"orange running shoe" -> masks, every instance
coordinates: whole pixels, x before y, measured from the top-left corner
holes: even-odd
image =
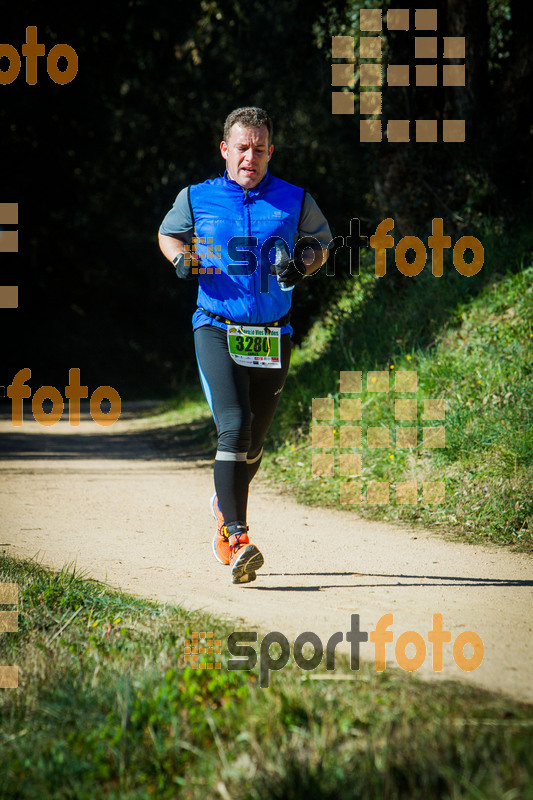
[[[230,564],[230,548],[228,538],[224,530],[224,519],[218,503],[218,498],[216,492],[211,499],[211,508],[213,516],[217,522],[217,529],[213,541],[213,550],[215,557],[221,564],[226,565]]]
[[[241,523],[237,522],[223,528],[228,538],[230,551],[229,562],[231,569],[232,583],[243,583],[250,582],[256,579],[256,570],[260,568],[264,562],[263,556],[256,546],[250,543],[247,533],[248,527]]]

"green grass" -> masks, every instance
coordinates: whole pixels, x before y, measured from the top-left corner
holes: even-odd
[[[452,275],[448,284],[427,276],[424,282],[399,289],[396,300],[377,284],[368,271],[344,293],[340,301],[312,330],[300,348],[294,352],[291,370],[281,401],[264,464],[268,477],[278,488],[309,504],[347,508],[371,517],[421,523],[475,542],[483,541],[533,550],[533,433],[532,420],[533,266],[479,284],[475,292],[460,294],[459,277]],[[348,451],[362,455],[362,474],[356,478],[342,478],[343,483],[360,483],[364,500],[369,482],[390,482],[390,504],[340,505],[339,453],[341,420],[339,374],[341,370],[362,370],[364,387],[361,395],[342,394],[342,398],[362,397],[363,420],[349,423],[363,426],[362,447]],[[316,424],[334,424],[334,449],[313,450],[310,435],[312,398],[334,399],[335,420]],[[396,450],[394,429],[410,423],[395,421],[395,398],[417,398],[418,446]],[[312,453],[335,453],[335,475],[330,477],[312,475]],[[446,448],[430,449],[423,447],[421,428],[445,424]],[[402,370],[417,370],[418,386],[416,394],[395,393],[394,374]],[[425,398],[444,398],[446,409],[445,421],[427,422],[422,418]],[[386,370],[391,376],[389,393],[368,392],[365,378],[371,370]],[[390,447],[379,449],[366,446],[366,427],[383,427],[391,430]],[[407,481],[418,482],[417,504],[396,504],[395,485]],[[437,480],[445,483],[445,503],[426,503],[420,486]]]
[[[533,433],[532,422],[533,268],[531,264],[532,240],[526,229],[505,232],[500,219],[486,219],[471,231],[485,244],[485,266],[474,278],[461,277],[445,260],[444,277],[434,278],[428,266],[417,278],[405,278],[396,272],[390,252],[387,276],[375,279],[372,256],[364,253],[360,275],[345,279],[327,313],[313,324],[300,347],[294,348],[289,374],[265,448],[261,472],[278,490],[308,504],[340,508],[373,518],[418,524],[472,543],[483,542],[533,551]],[[213,424],[199,385],[185,388],[179,398],[165,405],[159,418],[148,420],[153,440],[164,450],[175,452],[191,446],[210,456],[216,447]],[[360,483],[362,504],[340,503],[340,429],[346,422],[340,419],[340,371],[362,371],[362,424],[362,447],[343,451],[361,454],[363,472],[355,478],[342,478],[342,484]],[[335,474],[331,477],[313,475],[311,429],[312,399],[325,397],[334,400],[334,448],[320,451],[335,455]],[[394,402],[398,399],[417,399],[417,447],[396,449],[394,428],[409,425],[405,420],[396,423]],[[369,370],[391,373],[389,393],[368,392],[365,380]],[[445,449],[424,448],[423,427],[445,425]],[[446,420],[433,422],[423,419],[425,399],[440,398],[445,400]],[[395,393],[395,372],[417,371],[417,393]],[[390,483],[389,503],[382,505],[365,502],[370,482]],[[380,449],[367,447],[367,427],[381,427],[390,430],[390,447]],[[416,504],[397,503],[397,483],[416,482]],[[444,503],[428,502],[422,486],[442,482],[445,488]],[[310,280],[342,280],[342,275],[323,275]]]
[[[0,560],[0,581],[19,583],[19,631],[1,636],[1,663],[19,665],[19,689],[0,692],[0,797],[8,799],[87,798],[242,798],[246,800],[357,798],[364,800],[530,800],[533,796],[532,708],[452,682],[428,684],[396,669],[377,673],[368,664],[351,673],[345,659],[337,659],[334,676],[349,675],[353,680],[314,680],[290,662],[284,670],[273,674],[269,689],[259,688],[257,666],[252,672],[228,671],[225,639],[239,624],[168,605],[160,605],[118,593],[67,568],[55,575],[32,561],[20,562],[4,555]],[[193,670],[183,662],[183,639],[194,630],[213,631],[222,641],[222,670]]]

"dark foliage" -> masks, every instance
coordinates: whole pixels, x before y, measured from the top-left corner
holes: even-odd
[[[44,4],[31,0],[2,20],[2,40],[21,50],[27,25],[35,25],[47,52],[56,43],[68,43],[79,53],[79,73],[71,83],[59,87],[47,76],[45,58],[39,58],[37,85],[26,84],[24,63],[16,81],[0,88],[0,150],[1,202],[19,202],[20,253],[2,256],[4,284],[20,285],[20,308],[2,312],[9,349],[4,365],[4,384],[24,365],[32,369],[31,386],[67,384],[69,367],[78,367],[90,391],[102,383],[114,386],[124,398],[174,393],[195,375],[190,324],[196,288],[178,281],[156,245],[157,227],[182,186],[222,173],[223,163],[218,152],[224,118],[232,108],[245,104],[264,105],[274,118],[276,151],[271,166],[272,172],[311,191],[329,219],[335,235],[348,235],[350,217],[360,217],[368,234],[385,215],[395,217],[398,235],[413,234],[425,238],[429,219],[441,215],[449,228],[474,235],[479,216],[498,215],[511,225],[519,225],[531,196],[531,49],[525,45],[524,3],[436,0],[426,5],[439,8],[442,33],[467,36],[468,83],[464,90],[410,91],[387,99],[385,114],[443,116],[463,112],[472,136],[463,144],[360,145],[357,119],[331,114],[330,37],[361,4],[290,0],[274,4],[246,4],[239,0],[205,0],[201,3],[150,3],[146,0],[122,0],[105,4]],[[301,286],[293,319],[299,337],[348,279],[346,255],[335,280],[314,279]],[[388,47],[397,62],[406,46],[401,37],[389,36]]]

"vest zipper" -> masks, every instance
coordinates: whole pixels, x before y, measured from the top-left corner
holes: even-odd
[[[248,190],[243,188],[244,194],[244,201],[243,206],[245,218],[245,222],[246,236],[251,237],[251,219]],[[252,313],[255,315],[257,311],[257,304],[255,295],[255,291],[251,291],[250,297]],[[255,286],[256,281],[255,277],[257,269],[249,275],[249,288],[252,290]],[[252,257],[249,253],[248,260],[248,266],[250,270],[252,265],[251,263]]]

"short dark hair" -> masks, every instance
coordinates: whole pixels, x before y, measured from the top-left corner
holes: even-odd
[[[265,126],[268,131],[268,143],[271,145],[273,133],[273,125],[271,120],[266,111],[258,107],[242,107],[232,111],[227,117],[224,124],[224,142],[229,140],[231,130],[234,124],[238,123],[244,127],[251,127],[258,128]]]

